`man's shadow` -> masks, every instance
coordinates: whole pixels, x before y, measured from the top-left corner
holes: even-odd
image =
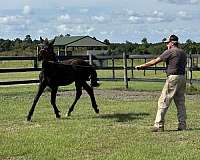
[[[184,131],[199,131],[200,129],[200,128],[186,128],[186,130],[176,130],[178,129],[165,130],[165,132],[180,132],[180,133]]]
[[[106,114],[102,114],[98,116],[98,118],[107,119],[116,119],[116,122],[126,122],[135,120],[144,119],[145,116],[149,116],[151,114],[142,112],[136,113],[131,112],[129,113],[120,113]]]

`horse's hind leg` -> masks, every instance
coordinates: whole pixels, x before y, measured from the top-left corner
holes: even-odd
[[[57,107],[56,104],[56,96],[58,88],[59,87],[51,87],[52,91],[51,92],[51,103],[53,107],[55,115],[56,113],[56,118],[60,118],[61,117],[59,113],[60,112]]]
[[[47,85],[46,84],[45,82],[41,82],[39,85],[38,91],[35,97],[31,108],[27,117],[27,121],[30,121],[34,111],[36,105],[39,99]]]
[[[83,84],[83,88],[86,90],[90,97],[91,98],[92,106],[96,113],[99,113],[99,110],[97,105],[96,102],[93,90],[93,88],[89,86],[85,81]]]
[[[82,94],[82,85],[79,83],[75,82],[76,90],[76,95],[75,99],[73,103],[69,109],[67,114],[64,116],[70,116],[72,111],[74,110],[74,107],[77,102],[80,98]]]

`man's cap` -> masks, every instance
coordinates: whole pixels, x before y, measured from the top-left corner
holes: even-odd
[[[170,37],[165,41],[163,42],[170,43],[168,42],[173,42],[178,43],[178,37],[175,35],[170,35]]]

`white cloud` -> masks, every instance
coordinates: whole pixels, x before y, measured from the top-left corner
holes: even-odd
[[[147,17],[146,20],[151,23],[157,23],[165,21],[163,18],[159,17]]]
[[[108,32],[106,31],[101,31],[100,34],[104,35],[108,35]]]
[[[143,21],[141,17],[133,16],[131,16],[127,19],[131,22],[136,24],[140,23],[143,23]]]
[[[89,9],[85,8],[81,9],[80,8],[80,13],[85,13],[89,12]]]
[[[37,32],[39,35],[44,34],[47,32],[43,29],[39,29]]]
[[[69,30],[65,24],[61,24],[63,25],[58,25],[56,28],[58,33],[59,32],[61,34],[67,32]]]
[[[172,22],[174,20],[170,14],[166,14],[163,12],[161,12],[156,10],[154,11],[153,12],[153,13],[146,15],[145,14],[145,19],[147,22],[148,23],[155,23],[168,22]]]
[[[191,19],[192,17],[185,11],[180,11],[179,10],[178,15],[181,19]]]
[[[127,12],[128,16],[137,16],[138,15],[135,11],[128,9],[124,10]]]
[[[71,20],[71,16],[70,18],[69,14],[64,14],[66,15],[62,15],[57,18],[57,20],[63,22],[70,21]]]
[[[191,5],[192,4],[196,4],[200,2],[199,0],[190,0]]]
[[[25,7],[24,5],[23,12],[22,13],[26,15],[30,14],[31,12],[31,7],[27,5]]]
[[[163,17],[164,15],[164,13],[156,10],[153,12],[153,15],[159,17]]]
[[[106,19],[102,16],[93,16],[92,19],[93,20],[100,22],[102,22]]]
[[[173,19],[170,15],[166,15],[162,12],[156,10],[150,13],[143,14],[135,13],[134,11],[134,15],[133,15],[128,18],[129,22],[136,24],[146,23],[150,24],[148,23],[155,23],[168,22],[173,20]]]
[[[5,17],[0,17],[0,24],[7,25],[13,25],[24,24],[25,23],[26,24],[30,21],[26,20],[23,16],[3,16]]]
[[[198,4],[200,1],[200,0],[159,0],[157,1],[161,1],[169,3],[182,5],[183,4]]]
[[[60,34],[64,34],[64,35],[68,33],[72,34],[73,35],[80,35],[78,34],[83,35],[87,35],[94,31],[95,29],[96,28],[86,25],[73,25],[69,26],[65,24],[63,24],[56,27],[58,33]]]

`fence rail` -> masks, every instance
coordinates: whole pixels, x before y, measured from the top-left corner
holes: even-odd
[[[133,73],[135,69],[134,63],[134,60],[139,60],[137,59],[144,60],[145,63],[147,60],[155,58],[155,56],[153,55],[127,55],[124,53],[121,55],[97,56],[92,55],[78,56],[61,56],[57,57],[59,61],[61,61],[73,58],[79,58],[83,59],[87,61],[91,64],[96,60],[97,61],[102,61],[111,60],[113,65],[109,66],[97,66],[96,69],[99,70],[112,70],[112,78],[99,78],[100,81],[123,81],[127,89],[128,87],[128,82],[131,81],[139,81],[156,82],[160,82],[164,81],[164,79],[152,78],[137,78],[133,77]],[[25,68],[0,68],[0,73],[24,72],[29,72],[40,71],[41,69],[38,65],[38,61],[37,57],[33,56],[0,56],[0,62],[3,61],[19,61],[19,60],[23,61],[27,60],[29,61],[33,61],[34,63],[33,67]],[[199,62],[200,55],[193,55],[189,54],[187,58],[187,72],[186,76],[187,78],[187,82],[191,84],[194,83],[199,83],[200,81],[200,80],[196,79],[193,79],[193,71],[200,71],[200,68],[198,64]],[[40,81],[33,79],[35,80],[28,80],[6,81],[1,82],[0,80],[0,85],[24,84],[33,83],[37,83]],[[145,76],[146,71],[151,70],[155,71],[155,73],[160,70],[164,71],[165,70],[165,66],[161,67],[155,66],[151,67],[149,67],[144,70],[144,76]],[[118,70],[123,70],[124,72],[124,77],[120,78],[115,76],[115,71]],[[115,66],[115,60],[116,60],[119,59],[123,60],[123,66]],[[127,73],[128,69],[132,71],[132,77],[130,78]],[[131,60],[131,66],[128,66],[127,60]]]

